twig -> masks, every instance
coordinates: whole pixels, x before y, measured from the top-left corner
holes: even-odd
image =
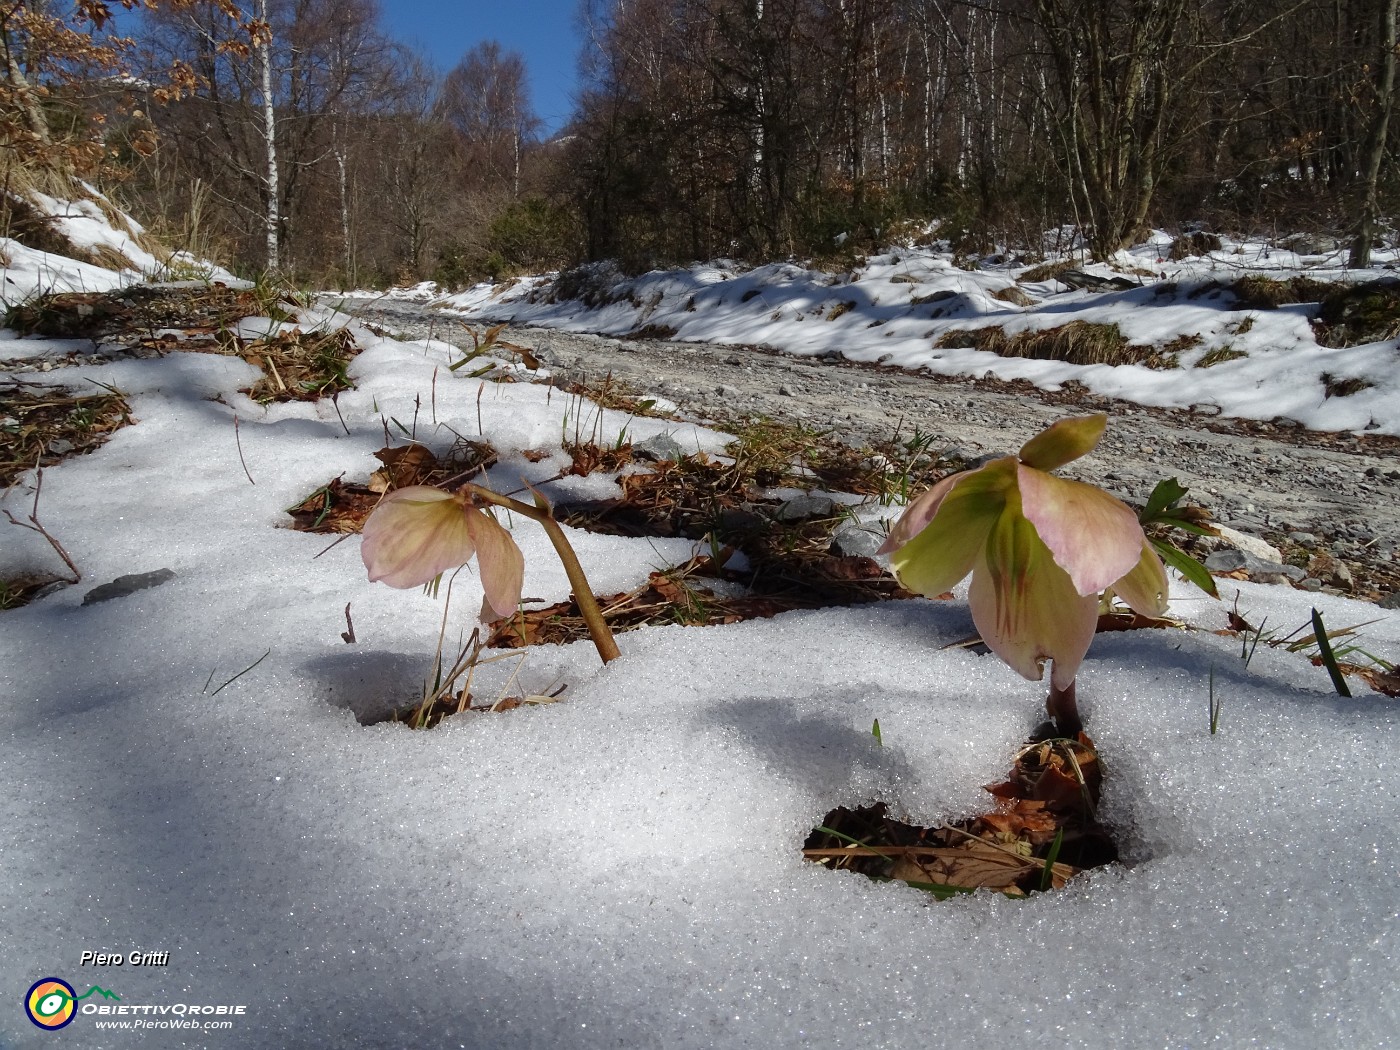
[[[253,663],[225,682],[210,694],[211,698],[245,674],[252,670],[262,662],[271,653],[270,647],[266,652]]]
[[[42,487],[43,469],[36,464],[36,483],[33,503],[27,524],[16,519],[7,508],[4,513],[12,524],[38,533],[46,540],[68,568],[73,575],[72,584],[80,582],[81,576],[72,558],[63,546],[38,520],[37,511]]]
[[[341,633],[342,640],[348,644],[352,644],[356,642],[352,619],[351,618],[351,603],[347,602],[344,613],[347,623],[347,630]]]
[[[355,533],[345,533],[340,536],[334,541],[315,555],[312,560],[317,559],[338,545],[351,537]]]
[[[270,354],[265,356],[273,376],[277,383],[279,390],[283,392],[287,392],[287,388],[279,374],[274,361]]]
[[[331,398],[333,406],[342,425],[347,435],[351,433],[338,407],[338,399],[339,391],[336,391]]]
[[[233,417],[236,442],[240,460],[247,477],[251,484],[256,484],[252,478],[246,463],[241,445],[240,423],[236,412]]]

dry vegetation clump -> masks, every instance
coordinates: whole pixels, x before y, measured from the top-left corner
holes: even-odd
[[[1326,398],[1351,396],[1364,390],[1374,387],[1374,383],[1366,379],[1358,377],[1340,378],[1328,373],[1323,373],[1320,378],[1323,383]]]
[[[321,331],[306,331],[295,328],[250,341],[228,332],[222,341],[226,352],[240,357],[264,371],[264,376],[244,392],[259,403],[282,402],[293,400],[312,401],[354,388],[346,369],[359,350],[352,334],[344,328]]]
[[[1202,358],[1195,363],[1195,368],[1208,368],[1229,361],[1248,357],[1247,353],[1228,346],[1219,347],[1207,352]]]
[[[1323,346],[1341,348],[1400,338],[1400,278],[1382,278],[1353,285],[1332,285],[1323,300],[1314,327],[1318,341]]]
[[[163,330],[184,332],[186,339],[203,335],[212,343],[215,332],[229,328],[246,317],[270,312],[267,300],[251,290],[239,290],[218,284],[195,287],[146,286],[137,285],[107,293],[64,292],[41,295],[9,308],[4,324],[22,334],[126,342],[145,339],[154,341]],[[273,305],[271,312],[286,320],[291,315]]]
[[[1302,275],[1286,279],[1249,275],[1227,283],[1208,282],[1191,293],[1189,298],[1214,297],[1211,293],[1223,291],[1233,295],[1240,309],[1273,310],[1285,305],[1319,302],[1337,289],[1335,282]]]
[[[590,308],[597,308],[628,299],[634,294],[624,280],[625,276],[615,262],[604,261],[583,264],[561,272],[555,280],[535,293],[546,302],[554,303],[578,300]]]
[[[1022,307],[1034,306],[1038,301],[1014,285],[993,291],[990,295],[995,299],[1013,304]]]
[[[25,470],[53,465],[70,456],[85,454],[100,446],[117,430],[133,422],[128,404],[118,392],[75,394],[64,388],[11,380],[0,386],[0,488],[9,487]]]
[[[7,193],[0,195],[0,228],[5,235],[34,250],[81,260],[86,256],[58,228],[53,218],[38,209],[21,192],[10,186]]]
[[[1021,283],[1036,283],[1054,279],[1064,272],[1074,268],[1077,264],[1068,260],[1053,262],[1047,262],[1031,268],[1026,271],[1016,279]]]
[[[1213,252],[1222,250],[1223,244],[1217,235],[1201,231],[1197,231],[1172,240],[1169,250],[1169,260],[1178,261],[1193,257],[1201,257]]]
[[[1081,365],[1104,364],[1114,365],[1137,364],[1152,368],[1164,369],[1177,367],[1176,353],[1179,348],[1160,348],[1129,343],[1116,324],[1106,324],[1075,321],[1050,329],[1028,330],[1009,335],[999,326],[948,331],[937,341],[937,346],[947,348],[971,348],[993,352],[1001,356],[1060,361]]]

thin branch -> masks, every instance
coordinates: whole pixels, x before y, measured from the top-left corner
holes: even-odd
[[[256,485],[250,473],[245,460],[241,444],[241,439],[239,429],[239,419],[236,412],[233,418],[236,442],[240,461],[247,477],[251,484]]]
[[[59,556],[72,574],[73,578],[71,582],[75,584],[81,581],[81,575],[72,558],[60,542],[39,522],[37,514],[42,485],[43,469],[36,465],[36,483],[32,508],[27,523],[17,520],[7,508],[4,513],[12,524],[38,533],[45,539]]]

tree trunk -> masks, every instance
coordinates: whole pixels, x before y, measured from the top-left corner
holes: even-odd
[[[1364,148],[1363,198],[1348,265],[1355,270],[1369,268],[1380,208],[1378,196],[1379,177],[1384,157],[1389,122],[1393,106],[1393,93],[1396,75],[1397,15],[1400,11],[1400,0],[1385,0],[1380,11],[1380,39],[1382,54],[1376,77],[1376,101]]]
[[[338,173],[342,235],[345,264],[346,278],[352,288],[357,286],[357,276],[356,253],[352,232],[351,213],[346,151],[343,145],[337,144],[335,151]]]
[[[272,82],[272,57],[270,40],[264,40],[256,46],[260,59],[261,92],[263,133],[266,155],[265,191],[266,197],[265,221],[267,269],[275,274],[280,268],[280,184],[276,140],[276,121]],[[268,0],[257,0],[258,19],[268,24]]]

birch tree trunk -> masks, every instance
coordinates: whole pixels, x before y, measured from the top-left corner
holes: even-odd
[[[266,168],[264,179],[266,199],[265,222],[267,269],[275,274],[280,268],[280,184],[276,140],[276,118],[274,104],[270,28],[255,46],[260,58],[261,91],[263,134],[265,146]],[[257,0],[257,17],[266,26],[271,26],[268,17],[268,0]]]

